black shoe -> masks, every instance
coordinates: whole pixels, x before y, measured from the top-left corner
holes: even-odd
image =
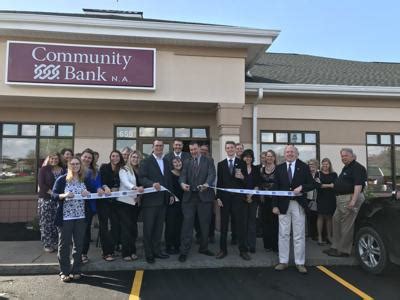
[[[256,252],[255,248],[250,248],[249,252],[252,253],[256,253]]]
[[[215,237],[214,236],[210,236],[209,238],[209,242],[210,244],[214,244],[215,242]]]
[[[169,257],[169,255],[165,253],[161,252],[158,254],[154,255],[155,258],[164,259],[170,258]]]
[[[146,259],[147,263],[151,264],[155,263],[155,258],[151,256],[152,257],[146,257]]]
[[[215,254],[209,250],[207,249],[205,250],[199,250],[199,253],[202,254],[206,255],[207,256],[214,256]]]
[[[180,254],[178,258],[179,261],[181,262],[185,262],[187,258],[187,255],[183,254]]]
[[[236,238],[232,238],[231,243],[231,245],[237,245],[237,243],[238,243]]]
[[[241,258],[248,261],[249,260],[251,260],[251,258],[248,254],[247,252],[241,252],[240,255]]]
[[[227,256],[227,252],[221,251],[216,255],[216,259],[222,259],[226,257]]]

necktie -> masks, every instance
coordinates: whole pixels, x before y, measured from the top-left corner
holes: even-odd
[[[196,157],[193,162],[193,173],[194,175],[198,175],[198,158]]]
[[[231,175],[233,172],[233,160],[231,159],[229,159],[229,168]]]
[[[289,163],[288,169],[287,172],[288,170],[288,175],[289,183],[291,184],[293,178],[292,177],[292,172],[291,165],[293,164]]]

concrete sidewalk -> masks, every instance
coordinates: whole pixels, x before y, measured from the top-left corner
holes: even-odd
[[[264,251],[262,244],[262,239],[257,239],[257,248],[255,254],[250,254],[252,259],[249,261],[245,261],[238,256],[239,252],[237,246],[229,246],[227,258],[220,260],[197,253],[198,245],[193,244],[192,249],[187,261],[184,263],[179,262],[177,255],[170,256],[170,259],[157,259],[155,264],[149,264],[145,261],[144,256],[142,242],[137,242],[137,253],[139,260],[132,262],[125,262],[119,256],[112,262],[106,262],[101,257],[101,248],[96,248],[93,242],[89,251],[89,257],[90,261],[82,268],[83,272],[88,271],[106,271],[129,270],[146,269],[144,270],[159,269],[211,268],[264,267],[270,267],[275,265],[278,261],[277,254]],[[46,253],[44,252],[40,241],[29,241],[25,242],[0,242],[0,275],[46,274],[59,274],[59,269],[56,253]],[[321,251],[329,246],[321,247],[314,241],[307,239],[306,252],[306,265],[357,265],[355,257],[343,258],[335,258],[326,255]],[[219,249],[219,237],[217,234],[215,244],[210,244],[209,249],[217,253]]]

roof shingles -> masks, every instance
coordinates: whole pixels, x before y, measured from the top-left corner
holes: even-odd
[[[311,84],[334,85],[363,86],[387,86],[400,87],[400,63],[363,62],[328,58],[307,55],[274,53],[264,53],[258,60],[250,70],[252,76],[245,79],[249,82],[281,83],[294,84]]]

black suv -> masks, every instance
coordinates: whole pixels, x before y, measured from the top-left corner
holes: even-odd
[[[365,201],[361,208],[355,224],[355,240],[354,240],[356,256],[362,268],[370,273],[377,274],[381,273],[387,269],[392,263],[400,265],[400,199],[395,194],[385,193],[380,193],[367,196]]]

